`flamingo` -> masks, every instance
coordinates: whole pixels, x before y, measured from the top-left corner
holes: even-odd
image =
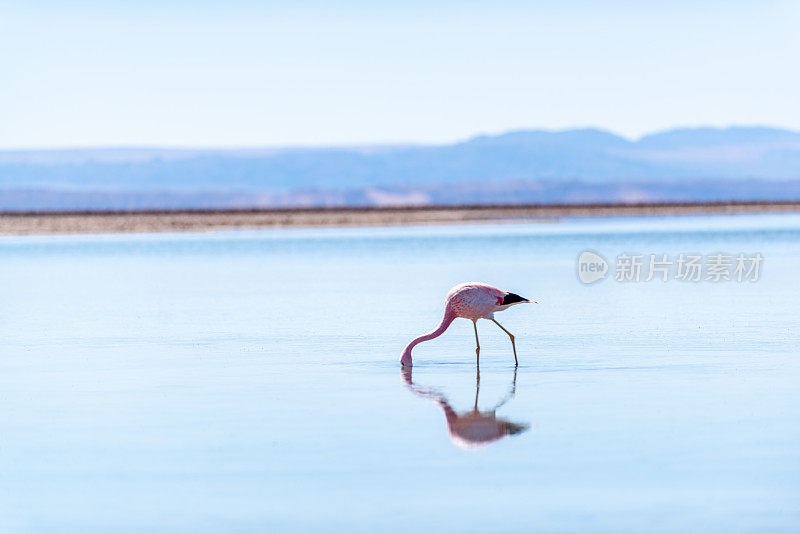
[[[473,282],[460,284],[452,288],[446,296],[444,315],[438,327],[431,332],[420,336],[411,341],[403,351],[401,359],[402,366],[412,366],[411,350],[419,343],[433,339],[445,332],[450,325],[456,318],[461,317],[473,321],[476,340],[476,361],[479,366],[480,345],[478,337],[477,324],[477,319],[487,319],[493,321],[510,337],[516,366],[518,362],[515,345],[515,337],[494,319],[494,313],[503,310],[520,303],[536,303],[513,293],[506,292],[486,284]]]
[[[480,411],[478,407],[478,400],[480,384],[480,377],[479,368],[476,377],[476,392],[474,406],[471,411],[460,413],[455,411],[445,397],[435,389],[419,387],[412,381],[412,367],[402,367],[402,378],[409,390],[419,396],[433,401],[443,410],[446,421],[448,435],[455,445],[464,449],[475,449],[496,441],[506,436],[519,434],[527,430],[530,425],[526,423],[518,423],[496,417],[496,411],[514,397],[516,390],[517,367],[515,367],[512,383],[508,394],[491,409],[487,411]]]

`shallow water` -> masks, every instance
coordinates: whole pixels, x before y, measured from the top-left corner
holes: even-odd
[[[796,531],[800,522],[800,380],[797,286],[800,264],[800,216],[764,216],[582,219],[540,224],[232,232],[209,234],[0,238],[0,400],[0,530],[5,532],[278,531],[609,531]],[[758,282],[601,282],[587,287],[576,279],[576,257],[589,248],[612,260],[620,253],[762,253],[764,261]],[[516,336],[521,365],[515,372],[509,339],[490,321],[479,322],[482,350],[478,383],[471,322],[459,320],[441,337],[415,348],[413,373],[402,373],[397,360],[405,343],[439,324],[444,293],[457,282],[482,280],[540,302],[498,313],[497,319]]]

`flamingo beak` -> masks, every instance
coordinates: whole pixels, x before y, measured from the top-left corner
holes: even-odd
[[[506,294],[501,303],[503,305],[508,305],[518,303],[530,302],[529,300],[516,294],[510,293]]]

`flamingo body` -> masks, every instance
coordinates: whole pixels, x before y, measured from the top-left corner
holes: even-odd
[[[481,447],[498,440],[508,435],[518,434],[527,429],[527,425],[518,424],[497,417],[494,411],[486,412],[481,412],[476,409],[471,411],[460,414],[454,410],[444,400],[438,403],[444,411],[447,424],[447,432],[452,442],[457,446],[463,449],[472,449]]]
[[[432,400],[443,410],[445,415],[448,435],[455,445],[464,449],[475,449],[489,444],[509,435],[518,434],[528,429],[530,425],[523,423],[517,423],[497,417],[496,411],[514,397],[516,390],[516,368],[509,393],[489,411],[480,411],[478,407],[478,397],[480,389],[480,373],[476,377],[476,386],[475,403],[472,410],[460,413],[453,408],[445,397],[436,390],[431,388],[422,388],[415,385],[412,378],[412,367],[402,367],[402,378],[410,390],[418,396]]]
[[[401,357],[401,363],[405,366],[412,366],[411,351],[417,344],[440,336],[450,325],[455,318],[464,318],[472,320],[475,325],[478,319],[486,319],[494,321],[494,314],[516,304],[530,301],[513,293],[506,292],[492,286],[482,283],[472,282],[460,284],[452,288],[446,295],[444,315],[440,324],[434,331],[416,338],[409,343],[404,350]],[[497,323],[511,338],[516,363],[516,353],[513,335]],[[479,342],[476,351],[479,355],[480,349]],[[477,343],[477,325],[475,329]]]

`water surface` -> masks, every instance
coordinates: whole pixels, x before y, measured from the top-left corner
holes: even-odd
[[[0,400],[0,530],[11,532],[239,531],[243,532],[568,531],[796,531],[800,520],[800,379],[797,288],[800,263],[800,216],[761,216],[579,219],[530,224],[230,232],[226,233],[0,238]],[[603,282],[585,287],[576,278],[575,259],[587,247],[612,260],[620,253],[761,253],[765,260],[757,283]],[[397,359],[407,341],[439,324],[443,296],[453,284],[481,280],[540,302],[498,313],[499,322],[516,335],[520,366],[515,370],[508,338],[492,322],[479,322],[482,350],[479,382],[476,373],[472,323],[458,319],[444,336],[415,348],[413,373],[402,373]]]

